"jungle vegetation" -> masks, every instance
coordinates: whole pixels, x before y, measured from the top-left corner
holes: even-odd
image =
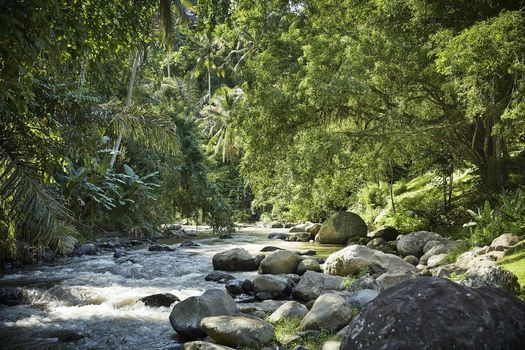
[[[13,254],[20,244],[70,251],[75,243],[107,232],[134,232],[154,236],[160,224],[186,219],[211,225],[218,231],[231,229],[237,220],[321,221],[335,211],[349,209],[360,213],[370,225],[391,224],[407,231],[420,228],[457,232],[480,240],[506,229],[525,233],[525,205],[521,189],[525,183],[525,3],[521,0],[190,0],[113,1],[75,0],[17,0],[0,2],[0,241],[4,254]]]

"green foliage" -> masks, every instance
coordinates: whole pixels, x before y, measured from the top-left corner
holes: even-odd
[[[472,248],[472,244],[470,242],[466,241],[462,241],[459,245],[449,252],[448,252],[446,257],[444,258],[440,264],[441,265],[451,264],[456,262],[459,256],[465,252],[466,252]]]
[[[521,235],[525,232],[525,197],[522,190],[520,189],[513,193],[507,193],[500,195],[499,199],[500,205],[495,208],[492,207],[489,201],[485,201],[483,208],[476,211],[466,210],[471,215],[472,220],[463,226],[469,230],[471,241],[475,244],[482,245],[489,244],[500,235],[508,232]]]
[[[296,334],[299,330],[299,326],[301,322],[301,318],[285,318],[282,319],[274,325],[276,338],[278,343],[282,343],[285,337]],[[335,335],[331,332],[324,328],[320,328],[320,336],[308,336],[299,341],[288,345],[297,345],[299,344],[313,350],[320,350],[325,342],[331,340],[336,339]]]
[[[464,273],[460,273],[452,272],[449,277],[449,279],[455,282],[459,282],[465,279],[466,275]]]
[[[399,210],[395,213],[391,213],[384,219],[380,221],[380,224],[391,226],[397,228],[400,232],[405,233],[416,231],[425,230],[429,229],[430,225],[429,219],[425,216],[419,215],[415,212],[408,210]]]
[[[523,300],[525,300],[525,241],[520,241],[506,253],[504,257],[498,261],[499,265],[515,274],[518,278],[518,281],[521,286],[521,292],[518,296]]]

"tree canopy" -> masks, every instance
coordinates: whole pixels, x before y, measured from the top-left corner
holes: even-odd
[[[136,230],[153,235],[161,224],[186,219],[210,224],[217,230],[232,228],[233,222],[262,218],[287,221],[322,220],[338,209],[371,210],[370,215],[388,206],[390,219],[412,224],[418,207],[432,212],[423,225],[450,224],[468,206],[481,206],[484,200],[497,201],[500,195],[523,186],[525,122],[525,6],[523,1],[413,0],[273,0],[49,1],[2,1],[0,39],[0,244],[12,250],[22,242],[40,246],[52,246],[66,252],[78,241],[103,232]],[[417,203],[402,193],[431,173],[431,191]],[[470,183],[459,186],[457,177],[468,171]]]

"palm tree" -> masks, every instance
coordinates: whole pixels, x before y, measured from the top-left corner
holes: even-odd
[[[231,161],[233,157],[239,154],[239,149],[236,144],[235,135],[234,131],[236,124],[233,112],[236,105],[243,95],[243,91],[239,88],[229,88],[224,86],[216,90],[208,106],[202,110],[200,115],[199,124],[208,135],[209,139],[208,145],[208,149],[214,151],[214,155],[222,155],[222,162]]]
[[[175,7],[177,16],[183,23],[188,24],[190,21],[190,17],[188,13],[188,8],[191,8],[191,3],[187,1],[175,0],[160,0],[158,13],[159,17],[161,30],[162,34],[161,39],[168,53],[170,52],[173,46],[175,29],[174,22],[175,24],[174,13],[171,8]],[[136,78],[138,68],[142,61],[143,53],[141,49],[137,48],[135,52],[130,74],[127,91],[125,106],[127,108],[131,107],[133,94]],[[109,170],[113,169],[117,156],[120,152],[120,151],[124,130],[119,130],[118,135],[111,153],[112,153],[111,159],[109,165]],[[168,61],[167,65],[168,73],[168,78],[170,75],[170,64]]]

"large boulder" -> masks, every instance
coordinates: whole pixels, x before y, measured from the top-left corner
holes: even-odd
[[[375,275],[379,275],[385,272],[417,272],[417,268],[397,256],[392,254],[388,254],[359,245],[352,245],[330,255],[325,262],[325,273],[332,275],[342,276],[355,275],[359,274],[365,271]]]
[[[200,327],[200,323],[203,318],[212,316],[229,315],[233,315],[236,311],[236,306],[235,302],[225,291],[217,289],[212,289],[207,291],[200,296],[196,296],[190,297],[180,302],[174,306],[169,317],[170,322],[175,331],[176,331],[184,337],[191,339],[201,338],[206,335]]]
[[[332,276],[312,271],[306,271],[299,282],[295,287],[292,294],[295,299],[306,301],[314,300],[320,296],[324,291],[337,290],[344,290],[344,278],[337,276]]]
[[[319,330],[322,328],[335,332],[339,330],[348,324],[352,317],[352,307],[345,300],[342,296],[334,293],[326,293],[317,298],[311,309],[302,320],[299,327],[300,330]]]
[[[271,298],[279,298],[288,296],[291,292],[293,286],[291,282],[288,278],[284,276],[270,275],[263,275],[256,277],[253,281],[253,285],[254,293],[266,293],[270,294]]]
[[[218,316],[204,318],[201,322],[202,329],[215,341],[220,344],[235,347],[249,347],[259,349],[275,341],[274,327],[269,324],[259,319],[236,316]]]
[[[308,313],[308,309],[303,305],[295,301],[288,301],[272,313],[268,318],[268,322],[272,323],[276,323],[283,319],[302,318]]]
[[[252,271],[257,269],[253,256],[244,248],[236,248],[215,254],[212,259],[213,266],[214,270],[233,271]]]
[[[345,244],[350,240],[357,240],[362,237],[366,237],[367,233],[367,226],[363,219],[357,214],[350,212],[338,212],[323,223],[316,238],[321,244]]]
[[[426,231],[416,231],[402,236],[397,242],[397,250],[400,255],[404,257],[408,255],[412,255],[420,258],[423,254],[423,249],[426,244],[430,241],[444,241],[445,239],[437,233]]]
[[[301,259],[298,255],[290,251],[284,250],[277,250],[267,255],[261,262],[259,266],[259,272],[262,274],[280,274],[295,273],[298,265]]]
[[[525,303],[500,289],[486,288],[472,289],[438,277],[422,277],[399,284],[383,292],[379,296],[364,307],[349,324],[341,345],[341,350],[368,349],[485,349],[521,349],[525,343]]]

